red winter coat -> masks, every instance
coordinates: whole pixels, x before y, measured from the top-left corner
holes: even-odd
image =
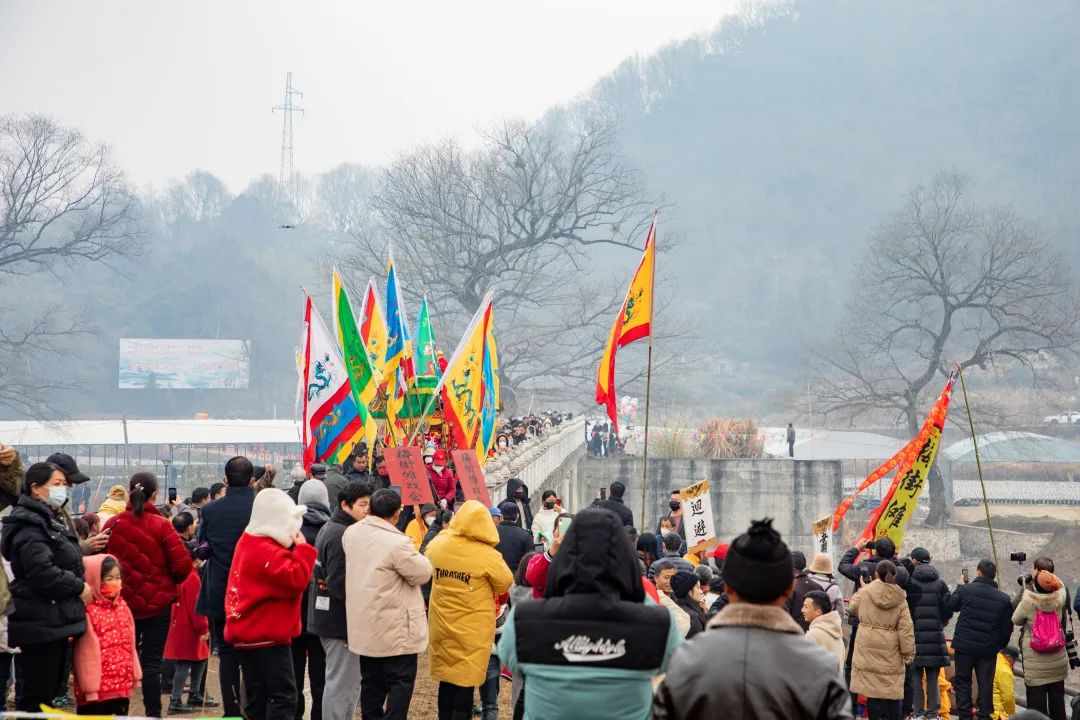
[[[547,580],[552,561],[551,556],[546,552],[542,553],[537,553],[531,558],[526,570],[526,580],[532,588],[532,595],[534,599],[540,599],[544,597],[546,590]]]
[[[435,502],[445,499],[451,507],[454,503],[456,494],[456,481],[452,472],[448,469],[444,467],[441,473],[437,473],[431,466],[427,466],[427,471],[435,492]]]
[[[252,535],[245,532],[237,543],[231,567],[225,598],[225,641],[240,648],[264,647],[287,644],[302,631],[300,612],[303,593],[311,578],[317,554],[315,548],[309,544],[298,545],[289,550],[270,537]]]
[[[93,589],[94,599],[86,609],[86,632],[76,641],[73,651],[73,665],[74,685],[77,705],[130,697],[132,689],[142,678],[141,668],[136,651],[134,619],[122,596],[109,601],[100,594],[101,566],[108,555],[100,554],[85,558],[85,582]]]
[[[157,616],[167,611],[177,597],[177,585],[185,581],[194,568],[187,549],[170,522],[153,505],[146,505],[141,517],[134,516],[130,503],[124,513],[109,519],[104,528],[112,530],[107,549],[121,564],[124,580],[122,594],[136,619],[145,619]]]
[[[210,654],[208,642],[204,638],[209,631],[209,621],[205,616],[199,615],[195,611],[197,599],[201,589],[201,581],[197,572],[192,572],[178,588],[178,596],[172,607],[170,628],[164,651],[164,659],[194,662],[208,659]]]

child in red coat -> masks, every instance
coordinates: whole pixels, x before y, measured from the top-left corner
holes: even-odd
[[[86,607],[86,633],[75,643],[73,655],[74,684],[78,715],[127,715],[131,690],[143,678],[136,648],[134,619],[126,603],[120,595],[122,583],[121,569],[117,560],[111,555],[99,554],[84,558],[85,581],[92,588],[94,600]]]
[[[207,618],[196,613],[196,602],[201,589],[201,581],[197,572],[192,572],[178,588],[178,596],[171,609],[171,623],[164,651],[164,659],[176,662],[168,715],[188,713],[204,708],[219,707],[219,702],[203,695],[203,683],[206,673],[206,665],[210,654],[209,643],[209,622]],[[194,526],[190,514],[181,512],[171,521],[182,539],[191,534]],[[182,692],[189,675],[191,680],[187,704],[182,703]]]
[[[296,688],[290,644],[301,632],[300,606],[304,590],[309,584],[317,554],[315,548],[306,542],[300,530],[305,507],[296,505],[284,491],[269,487],[256,495],[249,523],[236,545],[225,596],[225,641],[235,646],[246,687],[245,715],[250,720],[293,720],[296,708]]]

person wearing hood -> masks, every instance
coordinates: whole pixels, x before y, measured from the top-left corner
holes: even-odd
[[[297,688],[297,703],[295,720],[302,720],[305,711],[304,676],[306,667],[310,684],[312,703],[310,720],[322,720],[323,693],[325,685],[325,653],[319,637],[308,630],[309,605],[311,601],[309,588],[305,588],[301,605],[301,634],[292,641],[291,648],[294,674]],[[328,489],[322,481],[311,480],[303,484],[298,494],[299,505],[305,508],[301,529],[307,543],[314,548],[319,532],[330,520]]]
[[[76,641],[73,651],[73,665],[75,697],[79,715],[128,715],[130,693],[142,674],[136,648],[135,620],[121,594],[122,578],[120,565],[112,555],[98,554],[84,560],[86,581],[93,591],[94,598],[86,607],[87,624],[85,633]]]
[[[197,539],[201,558],[206,560],[202,573],[202,585],[195,610],[210,620],[213,644],[218,653],[222,711],[225,717],[239,717],[241,713],[239,697],[240,683],[239,663],[234,648],[224,640],[226,587],[237,544],[249,521],[256,495],[253,487],[253,465],[246,457],[236,456],[226,462],[224,470],[227,483],[224,495],[203,508]]]
[[[317,552],[306,540],[301,530],[305,508],[294,504],[284,491],[272,487],[256,495],[248,524],[236,545],[225,596],[225,641],[235,647],[246,689],[245,716],[250,720],[294,720],[296,708],[296,684],[289,645],[302,631],[300,609],[304,591],[310,582]]]
[[[649,718],[653,676],[666,670],[674,649],[683,641],[667,610],[647,603],[636,554],[617,515],[591,507],[576,515],[548,574],[544,599],[516,605],[508,618],[499,643],[499,656],[515,676],[524,677],[524,720],[554,717],[624,720]]]
[[[1021,627],[1018,644],[1022,654],[1027,707],[1043,713],[1053,720],[1066,720],[1066,708],[1064,682],[1070,670],[1065,647],[1064,627],[1067,592],[1054,572],[1053,560],[1047,557],[1040,557],[1035,562],[1030,582],[1026,583],[1020,600],[1012,616],[1013,624]]]
[[[359,657],[349,651],[346,610],[346,566],[342,538],[345,531],[355,523],[366,518],[370,509],[371,484],[365,481],[349,481],[338,496],[338,502],[330,521],[323,526],[316,539],[317,560],[310,591],[308,613],[308,631],[319,636],[326,658],[326,667],[322,706],[324,720],[352,720],[358,707],[361,684]]]
[[[914,626],[916,646],[916,655],[913,665],[912,691],[913,713],[935,718],[940,710],[940,699],[938,674],[951,665],[951,661],[943,630],[953,615],[948,609],[950,594],[949,588],[932,565],[930,551],[918,546],[910,554],[913,567],[907,589],[907,600]]]
[[[430,663],[432,679],[439,682],[438,713],[439,720],[464,720],[471,717],[474,690],[485,681],[495,630],[496,597],[508,592],[514,577],[502,556],[495,548],[500,539],[489,510],[477,501],[468,499],[450,522],[450,527],[433,539],[427,547],[426,554],[434,569],[429,611],[430,633]]]
[[[680,569],[670,579],[671,597],[676,605],[686,613],[690,622],[689,628],[685,635],[686,639],[689,639],[698,633],[703,631],[705,627],[705,616],[701,606],[701,596],[700,585],[695,574]]]
[[[837,672],[842,672],[846,657],[846,652],[843,635],[842,624],[839,613],[832,609],[831,600],[823,590],[812,590],[805,595],[802,608],[802,615],[807,624],[806,639],[816,643],[832,654],[837,659]]]
[[[170,521],[153,505],[158,495],[158,479],[153,472],[139,472],[132,475],[129,482],[129,504],[123,513],[112,518],[103,528],[109,533],[109,553],[116,557],[125,571],[124,598],[134,615],[140,662],[143,670],[142,684],[146,714],[150,717],[161,717],[161,675],[165,646],[169,632],[172,603],[177,599],[177,586],[184,582],[193,570],[192,557]]]
[[[533,524],[533,513],[530,504],[530,500],[528,496],[529,490],[526,484],[521,480],[517,478],[512,478],[508,481],[507,488],[507,501],[513,502],[518,507],[518,524],[523,528],[531,532]]]
[[[63,471],[53,463],[35,463],[27,469],[20,494],[9,514],[4,517],[0,546],[4,559],[11,563],[13,579],[9,586],[15,612],[8,617],[9,645],[21,649],[23,685],[22,694],[15,704],[18,711],[39,712],[41,704],[49,704],[59,694],[64,681],[69,638],[81,636],[86,630],[86,607],[94,598],[93,588],[84,579],[83,556],[76,536],[61,519],[60,509],[67,500],[67,482]]]
[[[446,466],[447,459],[445,450],[440,448],[434,451],[431,464],[426,467],[436,503],[440,509],[453,509],[456,495],[456,480],[453,474]]]
[[[402,508],[400,495],[390,489],[378,489],[371,495],[369,516],[345,530],[342,538],[346,567],[346,589],[349,651],[360,656],[361,685],[360,702],[362,716],[390,720],[406,720],[415,681],[418,656],[428,643],[428,621],[425,617],[421,586],[432,577],[432,565],[396,526]]]
[[[97,512],[99,518],[103,524],[113,517],[122,513],[127,508],[127,491],[121,484],[115,484],[109,490],[106,498],[101,504]]]
[[[832,655],[807,640],[784,606],[792,591],[794,573],[790,551],[769,519],[754,521],[746,532],[730,544],[722,570],[730,603],[708,622],[707,630],[677,649],[653,701],[653,720],[687,720],[699,718],[783,718],[787,720],[848,720],[852,717],[849,697]]]
[[[296,474],[293,475],[293,485],[288,489],[287,493],[294,503],[299,503],[299,492],[302,487],[310,478],[322,482],[326,477],[328,470],[328,466],[322,463],[315,463],[310,466],[309,475],[301,474],[298,478]]]
[[[854,693],[867,696],[868,717],[872,720],[900,720],[900,703],[904,694],[905,666],[913,662],[915,655],[914,627],[904,590],[896,584],[896,567],[890,560],[882,560],[875,565],[875,579],[861,588],[852,598],[850,610],[860,620],[860,630],[855,640],[850,689]]]

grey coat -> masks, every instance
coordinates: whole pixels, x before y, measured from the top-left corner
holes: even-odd
[[[852,718],[851,700],[837,666],[837,659],[821,647],[805,638],[801,629],[783,607],[739,603],[729,605],[709,622],[708,629],[680,647],[673,656],[666,676],[654,696],[653,720],[678,720],[692,718],[739,718],[743,720],[847,720]]]

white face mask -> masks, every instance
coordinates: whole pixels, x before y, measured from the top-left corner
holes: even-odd
[[[435,518],[434,516],[429,516],[424,518],[424,520],[425,524],[429,527],[433,525]]]
[[[435,472],[440,473],[442,472],[445,466],[441,465],[432,465],[432,468]]]
[[[59,509],[68,501],[68,488],[65,486],[53,486],[48,488],[49,494],[43,501],[52,508]]]

